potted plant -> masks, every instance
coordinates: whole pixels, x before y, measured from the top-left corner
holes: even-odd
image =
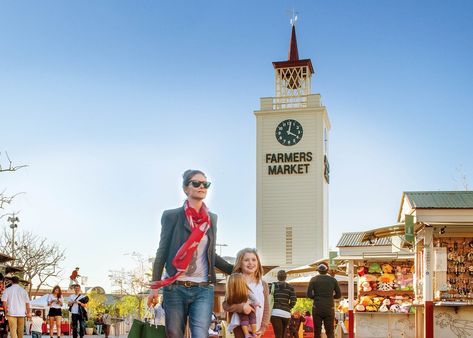
[[[86,335],[93,335],[95,325],[94,320],[90,319],[85,322],[85,326],[86,326],[85,330]]]

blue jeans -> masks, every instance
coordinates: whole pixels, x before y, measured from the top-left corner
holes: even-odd
[[[40,338],[42,337],[42,333],[41,332],[33,331],[30,333],[32,334],[32,338]]]
[[[165,311],[165,326],[167,338],[183,338],[188,316],[189,318],[189,325],[192,338],[208,338],[208,332],[210,325],[213,306],[214,287],[212,285],[206,286],[200,286],[188,287],[172,284],[164,287],[163,294],[163,307]]]

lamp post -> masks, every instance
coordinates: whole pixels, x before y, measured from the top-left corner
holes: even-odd
[[[214,244],[219,247],[219,254],[221,257],[222,253],[222,247],[226,247],[229,245],[225,244],[220,244],[216,243],[218,244]]]
[[[14,253],[15,245],[15,230],[18,226],[17,223],[19,222],[19,218],[14,214],[13,213],[11,217],[8,217],[7,221],[11,223],[10,226],[10,227],[12,230],[11,249],[13,259],[15,256],[15,251]]]

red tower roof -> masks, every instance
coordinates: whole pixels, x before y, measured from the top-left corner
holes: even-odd
[[[288,60],[291,61],[295,61],[299,60],[298,50],[297,43],[295,28],[295,25],[293,25],[292,28],[292,32],[291,37],[289,50],[288,55]]]
[[[291,38],[290,43],[288,55],[288,61],[279,61],[273,62],[273,66],[275,69],[280,68],[297,67],[304,66],[308,66],[311,72],[314,73],[313,67],[310,59],[305,59],[299,60],[297,41],[296,36],[295,25],[293,25],[292,28]]]

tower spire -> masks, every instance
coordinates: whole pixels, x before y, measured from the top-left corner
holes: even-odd
[[[288,56],[288,61],[295,61],[299,60],[297,42],[295,28],[297,20],[298,19],[297,14],[293,8],[291,15],[292,13],[292,16],[290,20],[290,23],[292,27],[292,31],[291,36],[289,49]]]
[[[292,32],[290,41],[290,45],[288,55],[288,61],[297,61],[299,60],[297,43],[295,27],[295,21],[292,25]]]
[[[292,29],[287,61],[277,61],[272,63],[275,70],[276,80],[276,97],[289,97],[309,95],[311,92],[311,77],[314,72],[311,60],[309,59],[299,59],[298,49],[296,36],[295,25],[297,18],[294,12],[291,21]]]

